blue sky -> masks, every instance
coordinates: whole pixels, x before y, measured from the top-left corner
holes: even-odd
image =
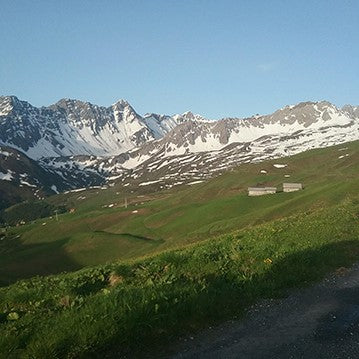
[[[64,97],[80,99],[107,106],[121,98],[127,99],[140,114],[151,112],[174,114],[190,110],[210,118],[229,116],[245,117],[257,113],[269,113],[285,105],[308,100],[328,100],[340,106],[346,103],[359,104],[359,1],[319,1],[277,1],[273,0],[251,1],[174,0],[110,1],[0,0],[0,25],[1,43],[0,60],[0,95],[13,94],[38,106],[51,104]]]

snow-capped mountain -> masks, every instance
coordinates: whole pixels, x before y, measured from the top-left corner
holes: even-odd
[[[177,114],[173,116],[164,115],[160,115],[152,113],[150,114],[146,114],[143,118],[143,120],[153,135],[154,135],[155,139],[159,139],[176,127],[178,125],[187,122],[201,122],[208,121],[200,115],[196,115],[189,111],[182,114]]]
[[[330,103],[322,101],[317,103],[309,102],[283,108],[270,115],[264,116],[257,116],[245,119],[232,118],[215,121],[188,121],[180,124],[158,141],[148,143],[140,148],[137,152],[143,156],[155,152],[162,151],[164,156],[181,155],[187,153],[194,153],[208,151],[219,150],[232,143],[242,143],[254,141],[264,136],[290,135],[299,131],[303,132],[309,129],[309,133],[315,133],[317,138],[323,137],[326,128],[333,128],[333,135],[340,131],[350,134],[347,128],[357,128],[359,116],[355,115],[355,109],[353,106],[350,114],[348,110],[340,110]]]
[[[51,106],[38,108],[33,106],[27,102],[21,101],[14,96],[2,96],[0,100],[0,144],[6,145],[19,149],[35,160],[44,157],[51,157],[77,155],[85,155],[106,156],[119,154],[139,146],[151,140],[161,137],[181,122],[182,118],[170,118],[166,116],[150,115],[144,118],[137,114],[127,101],[121,100],[107,108],[76,100],[64,99]]]
[[[128,152],[126,156],[121,156],[122,166],[126,168],[133,168],[146,161],[150,158],[165,158],[179,155],[224,150],[228,145],[258,143],[267,143],[266,147],[275,145],[276,157],[314,147],[322,147],[347,141],[359,139],[359,116],[350,113],[346,110],[340,110],[328,102],[307,102],[283,108],[270,115],[264,116],[257,116],[245,119],[231,118],[214,121],[188,121],[181,123],[165,135],[160,140],[148,142],[139,148]]]
[[[202,118],[183,120],[173,129],[158,140],[149,142],[140,147],[117,156],[112,156],[105,158],[92,157],[52,158],[44,159],[44,165],[61,171],[70,164],[72,171],[79,171],[88,170],[98,172],[109,181],[121,181],[125,183],[135,183],[141,186],[148,184],[162,188],[167,188],[177,184],[196,182],[213,176],[241,163],[256,162],[295,154],[313,148],[325,147],[359,139],[359,117],[355,113],[355,107],[346,107],[342,110],[327,102],[307,102],[292,106],[287,106],[270,115],[264,116],[257,116],[245,119],[230,118],[217,121],[207,121]]]
[[[48,107],[37,108],[14,97],[0,97],[0,143],[21,150],[34,159],[48,172],[61,176],[67,188],[71,188],[115,182],[142,187],[152,184],[160,189],[187,183],[196,183],[241,163],[254,162],[291,155],[313,148],[325,147],[359,139],[359,107],[347,105],[340,109],[328,102],[305,102],[283,108],[269,115],[261,116],[257,115],[250,118],[227,118],[216,121],[207,120],[190,112],[172,116],[149,113],[141,117],[126,101],[122,100],[107,108],[75,100],[62,100]]]

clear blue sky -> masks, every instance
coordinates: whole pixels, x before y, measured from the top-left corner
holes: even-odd
[[[328,100],[340,106],[346,103],[359,104],[359,1],[331,0],[280,1],[222,0],[148,0],[110,1],[0,0],[0,95],[13,94],[38,106],[51,104],[64,97],[80,99],[107,106],[121,98],[127,99],[140,114],[151,112],[173,114],[190,110],[211,118],[230,116],[247,116],[257,113],[269,113],[284,105],[306,100]]]

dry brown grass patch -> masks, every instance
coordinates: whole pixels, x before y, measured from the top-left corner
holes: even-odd
[[[112,287],[117,285],[123,282],[124,278],[122,276],[118,275],[115,273],[111,273],[108,280],[110,286]]]

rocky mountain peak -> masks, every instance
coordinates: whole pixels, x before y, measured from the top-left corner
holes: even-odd
[[[16,96],[10,95],[12,96],[0,96],[0,116],[5,116],[9,114],[14,110],[18,111],[25,110],[28,108],[32,107],[28,102],[19,100]]]
[[[297,124],[297,126],[304,126],[304,128],[310,127],[314,124],[318,125],[323,124],[327,121],[335,120],[333,119],[344,114],[334,105],[327,101],[322,101],[314,102],[308,101],[306,102],[301,102],[297,104],[283,107],[275,112],[271,115],[264,116],[264,122],[275,123],[282,125],[292,125]]]
[[[102,107],[92,104],[92,103],[79,100],[75,99],[64,98],[46,108],[49,109],[67,114],[78,114],[78,115],[82,112],[90,111],[93,112],[98,110]]]
[[[127,100],[123,99],[120,99],[116,101],[112,106],[117,107],[131,107],[131,106]]]
[[[117,121],[125,121],[129,122],[140,121],[143,119],[126,100],[120,99],[111,106],[114,116]]]
[[[117,101],[110,107],[116,112],[121,112],[129,114],[133,114],[135,116],[139,118],[141,117],[134,109],[130,104],[129,102],[123,99],[121,99]]]
[[[181,114],[177,114],[173,116],[174,119],[180,123],[187,121],[209,121],[202,117],[203,116],[196,114],[194,114],[190,111],[188,111]]]
[[[151,113],[146,113],[143,117],[144,119],[149,118],[153,118],[159,121],[161,121],[161,120],[169,118],[170,116],[165,115],[161,114]]]
[[[171,153],[196,152],[219,149],[231,143],[252,141],[263,136],[269,136],[280,133],[288,133],[331,126],[349,125],[354,115],[358,117],[358,107],[347,106],[341,111],[327,101],[311,102],[302,102],[295,105],[286,106],[270,115],[242,119],[236,118],[211,121],[190,111],[172,116],[149,113],[144,116],[139,115],[126,100],[121,99],[109,107],[103,107],[79,100],[65,98],[50,106],[38,108],[18,99],[14,96],[2,96],[0,100],[0,144],[14,147],[24,151],[31,158],[51,157],[75,155],[113,156],[138,148],[154,140],[161,140],[166,149],[171,148]]]
[[[344,105],[341,110],[353,118],[358,119],[359,119],[359,106],[348,105]]]
[[[76,106],[96,106],[89,103],[90,102],[85,102],[80,100],[67,98],[62,98],[64,99],[61,99],[53,105],[52,105],[48,107],[61,108],[65,108],[63,109],[70,108]]]

